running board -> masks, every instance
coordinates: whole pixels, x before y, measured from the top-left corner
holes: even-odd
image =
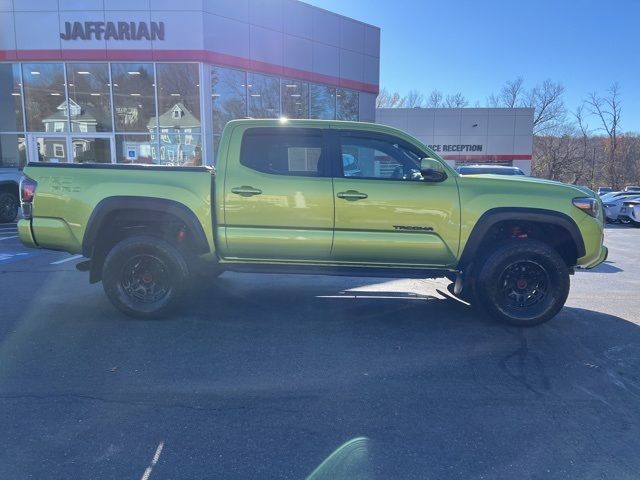
[[[299,265],[244,263],[222,263],[218,265],[226,271],[230,271],[244,273],[260,273],[283,274],[339,276],[362,277],[397,278],[414,278],[418,279],[431,278],[440,278],[452,274],[450,270],[432,269],[402,268],[376,267],[328,266],[314,265]]]

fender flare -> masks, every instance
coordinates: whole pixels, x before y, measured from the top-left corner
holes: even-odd
[[[173,200],[151,197],[125,196],[114,196],[105,198],[99,202],[93,210],[88,221],[82,243],[82,254],[86,257],[91,257],[93,247],[97,241],[99,232],[105,220],[112,213],[119,210],[142,210],[166,213],[174,216],[184,223],[192,233],[195,248],[194,252],[198,254],[204,254],[210,251],[209,245],[203,227],[193,211],[183,204]]]
[[[499,207],[487,211],[479,218],[470,235],[460,259],[459,265],[463,266],[471,264],[485,236],[490,229],[499,222],[511,220],[534,222],[552,224],[563,228],[568,231],[575,245],[577,254],[577,259],[583,257],[586,253],[584,242],[583,238],[577,225],[573,219],[567,215],[563,213],[551,210],[521,207]]]

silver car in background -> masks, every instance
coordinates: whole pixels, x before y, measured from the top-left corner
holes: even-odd
[[[628,199],[624,201],[622,206],[620,210],[619,217],[620,221],[624,223],[631,223],[634,227],[640,228],[640,197],[634,199]]]
[[[640,200],[640,192],[614,192],[616,193],[605,194],[602,198],[605,213],[605,217],[608,222],[612,222],[629,223],[630,221],[629,217],[621,214],[621,210],[625,201]]]

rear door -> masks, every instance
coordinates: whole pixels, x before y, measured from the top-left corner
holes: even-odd
[[[222,248],[224,257],[251,260],[329,260],[333,233],[334,217],[333,184],[330,174],[330,159],[325,130],[319,128],[261,127],[235,130],[233,135],[242,135],[239,152],[230,149],[228,156],[224,182],[224,218],[218,220],[223,224],[226,241]]]
[[[423,181],[419,171],[421,158],[427,155],[415,147],[393,136],[376,132],[342,130],[338,138],[340,160],[337,166],[338,173],[334,179],[335,201],[335,230],[332,254],[335,261],[375,264],[446,266],[455,262],[459,243],[460,209],[457,183],[453,175],[440,183],[430,183]]]

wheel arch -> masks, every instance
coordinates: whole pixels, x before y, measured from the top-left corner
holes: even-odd
[[[500,207],[489,210],[482,215],[474,227],[465,246],[460,259],[459,268],[461,270],[470,265],[481,251],[484,243],[492,232],[501,225],[522,224],[548,225],[566,232],[567,239],[571,239],[571,245],[575,250],[576,259],[585,255],[586,251],[584,241],[577,225],[573,219],[564,213],[551,210],[522,207]],[[544,243],[552,243],[548,241]]]
[[[120,237],[108,228],[117,226],[119,221],[123,221],[130,226],[135,226],[139,225],[152,228],[164,225],[168,221],[173,221],[184,225],[188,231],[189,243],[189,252],[198,255],[209,253],[210,249],[203,227],[193,211],[183,204],[173,200],[152,197],[120,196],[106,197],[98,203],[92,212],[86,227],[82,243],[82,255],[91,258],[90,280],[93,284],[101,279],[102,265],[108,249]]]

